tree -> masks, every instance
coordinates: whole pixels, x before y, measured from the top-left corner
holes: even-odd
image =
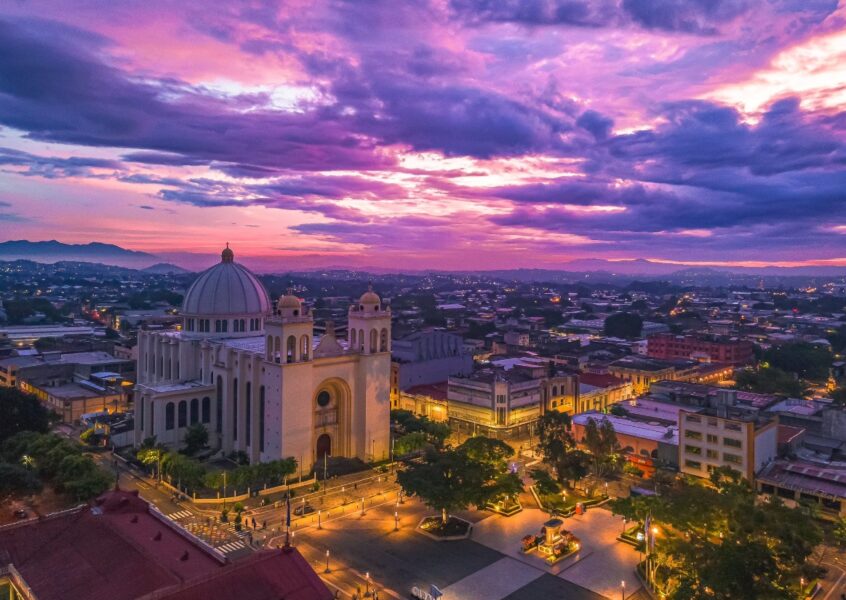
[[[805,562],[822,539],[819,527],[799,509],[789,508],[778,498],[759,503],[755,490],[732,469],[716,469],[712,477],[712,486],[678,480],[661,496],[643,496],[611,501],[612,512],[642,522],[650,514],[653,524],[659,525],[660,535],[655,538],[655,551],[651,556],[660,589],[669,600],[694,599],[718,599],[797,598],[800,577],[811,578],[818,573],[815,567]]]
[[[171,484],[191,490],[202,486],[205,479],[206,471],[202,464],[195,460],[181,454],[174,452],[169,452],[162,457],[161,462],[161,472],[169,477]]]
[[[26,431],[32,431],[45,434],[49,429],[50,423],[50,412],[34,395],[22,392],[16,388],[0,387],[0,443],[19,432]]]
[[[522,490],[522,483],[517,475],[509,472],[507,460],[515,451],[504,442],[479,436],[470,439],[457,448],[439,451],[433,448],[428,450],[422,463],[412,463],[404,470],[397,474],[397,480],[406,494],[420,497],[427,505],[441,512],[442,523],[447,524],[449,512],[464,508],[470,505],[483,506],[506,497],[513,497]]]
[[[604,332],[605,336],[631,339],[640,337],[642,329],[643,321],[639,315],[634,313],[621,312],[610,316],[604,321]]]
[[[424,416],[420,416],[416,415],[410,411],[402,409],[395,409],[391,411],[391,421],[399,430],[406,434],[410,433],[421,432],[425,434],[428,442],[440,448],[451,433],[449,426],[444,423],[435,422]]]
[[[591,456],[579,449],[572,449],[565,453],[558,462],[556,467],[559,477],[562,481],[570,482],[574,485],[588,474],[591,463]]]
[[[27,495],[39,492],[42,487],[41,482],[35,473],[29,469],[21,465],[15,464],[10,464],[4,462],[0,464],[0,495],[19,496]]]
[[[589,417],[585,425],[583,443],[591,455],[592,470],[595,476],[601,478],[615,471],[620,459],[620,447],[612,424],[608,419],[604,418],[598,421]]]
[[[835,539],[840,546],[846,545],[846,518],[840,517],[835,523],[833,530],[833,534]]]
[[[192,456],[206,447],[209,439],[209,434],[205,426],[201,423],[197,423],[187,428],[184,435],[183,441],[185,445],[184,450],[185,454]]]
[[[428,442],[428,438],[425,433],[421,431],[417,431],[403,435],[397,439],[394,444],[394,454],[398,456],[403,456],[422,449],[425,447]]]
[[[802,378],[817,381],[824,381],[828,376],[832,360],[831,351],[826,347],[805,342],[795,342],[772,347],[763,353],[763,360],[773,367],[795,374]]]
[[[830,396],[833,401],[834,405],[842,407],[846,406],[846,387],[840,387],[831,392]]]
[[[806,397],[809,392],[807,385],[793,375],[777,368],[764,366],[755,370],[747,369],[740,372],[736,378],[736,385],[738,389],[768,394],[778,394],[791,397]]]
[[[549,495],[559,493],[561,490],[561,485],[553,478],[551,476],[548,471],[542,468],[535,468],[530,471],[530,474],[534,481],[538,493],[542,495]]]
[[[429,451],[424,462],[411,464],[404,470],[397,473],[397,480],[406,495],[420,497],[427,505],[441,513],[442,522],[445,526],[449,517],[449,512],[465,508],[478,499],[478,492],[483,486],[482,474],[476,466],[468,461],[465,455],[453,450],[448,450],[441,452]]]

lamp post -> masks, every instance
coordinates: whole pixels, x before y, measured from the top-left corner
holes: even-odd
[[[364,516],[365,512],[365,500],[363,496],[361,499],[361,508],[360,515],[363,516]]]
[[[369,596],[370,594],[370,573],[366,571],[366,589],[365,596]]]
[[[625,591],[626,585],[624,580],[621,580],[621,599],[624,600],[625,600]]]
[[[395,511],[394,515],[395,519],[395,527],[394,531],[398,531],[398,522],[399,524],[398,512]]]
[[[318,529],[322,529],[322,525],[321,518],[322,510],[318,510]]]
[[[325,553],[326,565],[324,571],[324,573],[330,573],[331,571],[329,563],[330,555],[330,551],[327,549]]]

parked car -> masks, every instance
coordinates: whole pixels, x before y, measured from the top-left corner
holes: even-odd
[[[294,509],[294,515],[301,516],[313,513],[315,510],[311,505],[307,504],[301,504]]]

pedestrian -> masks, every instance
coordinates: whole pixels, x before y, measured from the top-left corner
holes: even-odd
[[[267,525],[267,521],[265,520],[263,521],[263,525],[262,529],[266,529]]]

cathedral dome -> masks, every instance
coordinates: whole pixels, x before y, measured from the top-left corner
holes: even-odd
[[[221,262],[200,274],[190,287],[183,300],[182,313],[188,315],[208,315],[215,316],[238,315],[263,315],[270,311],[271,304],[265,288],[252,272],[234,261],[234,253],[228,246],[223,250]]]
[[[280,297],[277,302],[277,309],[279,310],[287,308],[294,309],[299,309],[301,306],[301,302],[299,298],[293,294],[292,290],[289,289],[286,295]]]
[[[364,305],[378,305],[382,302],[380,298],[373,290],[372,285],[369,285],[367,291],[361,296],[359,300],[359,304]]]

